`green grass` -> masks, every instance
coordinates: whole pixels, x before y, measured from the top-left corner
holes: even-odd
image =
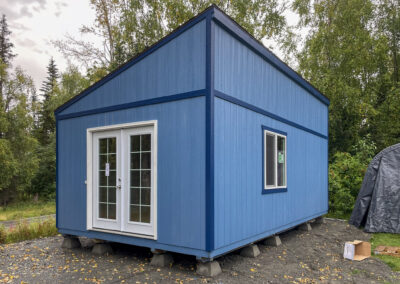
[[[372,249],[372,254],[376,247],[380,245],[391,246],[396,246],[400,247],[400,235],[398,234],[380,233],[374,233],[370,241]],[[384,255],[375,255],[373,256],[379,258],[383,261],[390,266],[393,270],[398,271],[400,271],[400,258],[392,256]]]
[[[325,216],[325,217],[330,218],[341,219],[345,220],[349,220],[351,215],[351,213],[342,213],[332,212],[328,212]]]
[[[8,228],[0,227],[0,244],[11,243],[43,237],[53,236],[58,234],[58,231],[56,227],[55,221],[56,220],[52,218],[41,222],[27,224],[26,222],[20,223],[17,226]]]
[[[45,215],[55,214],[55,202],[51,201],[52,202],[36,202],[38,203],[30,202],[24,202],[8,205],[10,206],[2,207],[0,205],[0,221],[14,220]]]

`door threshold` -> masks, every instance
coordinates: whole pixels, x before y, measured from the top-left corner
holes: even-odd
[[[120,235],[129,236],[135,237],[148,239],[155,240],[157,239],[153,237],[155,236],[150,235],[146,235],[142,234],[133,233],[121,231],[106,229],[95,228],[91,228],[87,230],[90,231],[95,231],[99,232],[116,234]]]

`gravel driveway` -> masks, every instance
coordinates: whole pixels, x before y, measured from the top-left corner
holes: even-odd
[[[174,254],[175,264],[169,268],[160,268],[149,266],[151,252],[147,249],[113,243],[114,255],[96,256],[91,253],[89,247],[71,250],[60,249],[63,237],[59,236],[0,246],[0,282],[21,283],[66,283],[89,282],[126,283],[181,283],[185,282],[218,283],[400,283],[400,273],[391,271],[389,267],[378,259],[370,258],[360,262],[351,262],[342,258],[344,242],[356,239],[368,240],[370,235],[348,225],[344,221],[328,220],[326,224],[315,226],[311,232],[290,231],[281,235],[283,245],[279,247],[268,247],[260,245],[261,255],[255,259],[241,257],[238,253],[234,252],[218,259],[221,265],[223,273],[214,278],[203,278],[195,274],[195,257]],[[90,244],[89,240],[81,240],[85,244]]]

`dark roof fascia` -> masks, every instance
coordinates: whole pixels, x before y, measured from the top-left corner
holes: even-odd
[[[231,18],[216,6],[213,6],[214,8],[213,18],[221,27],[247,46],[275,67],[282,72],[288,77],[294,81],[300,86],[310,93],[324,104],[329,106],[330,102],[328,98],[322,94],[322,93],[295,71],[282,61],[272,52],[256,39],[245,30],[237,23]]]
[[[215,6],[213,5],[208,8],[179,27],[139,54],[129,60],[110,73],[105,76],[101,79],[84,90],[57,108],[54,112],[56,116],[61,112],[76,102],[90,93],[115,77],[137,63],[144,58],[180,35],[184,32],[192,27],[206,18],[208,14],[213,12]]]

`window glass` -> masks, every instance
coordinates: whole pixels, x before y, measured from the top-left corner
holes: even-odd
[[[266,135],[266,143],[265,147],[266,147],[265,151],[266,155],[266,163],[265,167],[266,175],[266,184],[267,186],[271,186],[275,185],[275,135],[272,135],[268,133]]]
[[[283,186],[285,185],[286,175],[285,177],[286,171],[286,159],[285,138],[281,136],[278,136],[277,139],[277,176],[278,186]]]

